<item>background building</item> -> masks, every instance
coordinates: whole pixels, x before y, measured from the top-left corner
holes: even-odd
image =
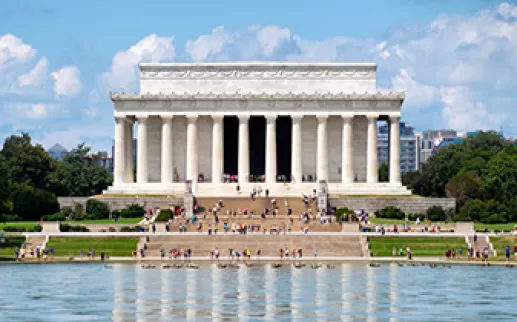
[[[107,151],[100,151],[96,154],[91,157],[101,166],[105,168],[110,172],[112,173],[113,171],[113,161],[112,157],[109,156]]]
[[[420,160],[419,144],[420,138],[416,133],[414,128],[404,122],[400,122],[400,167],[402,173],[419,170]],[[379,126],[377,141],[378,157],[379,165],[383,163],[388,164],[389,156],[389,128],[387,124]]]
[[[424,163],[433,153],[433,151],[436,152],[437,148],[443,141],[448,142],[443,145],[449,144],[453,144],[450,142],[454,142],[454,139],[458,138],[457,131],[453,130],[428,130],[426,131],[422,131],[420,135],[420,163]]]
[[[58,143],[56,144],[47,150],[47,153],[58,160],[62,160],[65,155],[68,154],[68,150],[66,150],[63,146]]]

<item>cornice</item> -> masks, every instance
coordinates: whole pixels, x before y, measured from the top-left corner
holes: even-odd
[[[366,93],[288,93],[276,93],[272,94],[263,92],[263,93],[183,93],[158,94],[120,93],[110,93],[110,97],[112,101],[171,101],[175,100],[186,101],[204,101],[209,100],[214,101],[235,100],[239,101],[268,100],[272,101],[291,100],[331,100],[354,101],[388,100],[395,101],[403,101],[405,98],[405,92],[388,92]]]

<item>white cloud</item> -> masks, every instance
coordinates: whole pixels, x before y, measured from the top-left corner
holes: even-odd
[[[265,57],[270,57],[281,47],[284,42],[288,41],[291,37],[291,31],[287,28],[282,28],[273,25],[269,25],[264,27],[257,31],[256,35],[259,42],[262,48]]]
[[[18,77],[18,83],[20,87],[33,86],[39,86],[43,84],[47,80],[48,76],[48,60],[45,56],[39,60],[39,62],[27,73],[23,74]]]
[[[417,109],[427,107],[436,101],[439,97],[439,90],[438,88],[420,83],[411,76],[407,70],[401,69],[398,75],[395,76],[392,81],[393,91],[399,91],[406,92],[406,98],[405,102],[403,106],[404,108],[409,107],[407,108]]]
[[[71,97],[76,95],[80,92],[81,88],[80,71],[76,66],[68,66],[62,68],[58,71],[52,73],[51,76],[54,80],[54,91],[57,97]]]
[[[6,34],[0,37],[0,71],[4,68],[8,67],[29,61],[35,56],[36,50],[29,45],[25,44],[21,39],[11,34]]]
[[[25,122],[37,121],[41,121],[49,119],[53,119],[58,118],[65,115],[67,113],[55,113],[60,111],[60,106],[56,104],[50,103],[34,103],[16,102],[5,104],[2,110],[2,114],[5,121],[9,123],[17,124]],[[25,123],[22,127],[26,127]]]
[[[215,55],[219,53],[223,50],[224,45],[230,40],[230,35],[225,31],[223,26],[220,26],[212,30],[212,34],[199,36],[195,41],[187,40],[185,48],[186,48],[186,52],[190,55],[192,60],[196,62],[204,60],[211,55]]]
[[[487,107],[483,102],[479,101],[468,87],[464,86],[445,88],[441,90],[441,100],[444,105],[442,112],[443,119],[447,122],[450,127],[460,131],[484,130],[491,129],[497,129],[501,122],[505,117],[505,115],[497,113],[489,113]]]
[[[138,71],[137,67],[140,62],[158,62],[173,61],[175,57],[175,48],[172,44],[174,37],[160,37],[155,34],[151,34],[132,46],[127,50],[117,52],[112,61],[111,70],[104,74],[104,79],[111,88],[118,91],[122,86],[126,89],[136,86]]]

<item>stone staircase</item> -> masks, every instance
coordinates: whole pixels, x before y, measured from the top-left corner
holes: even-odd
[[[232,217],[221,216],[219,220],[218,231],[220,234],[224,233],[224,223],[228,223],[231,230],[234,222],[237,225],[260,225],[260,233],[265,229],[269,232],[269,230],[275,227],[282,228],[284,224],[288,227],[289,225],[289,221],[287,217],[281,217],[275,219],[271,218],[263,220],[256,217],[252,219],[240,216],[234,218]],[[320,224],[319,221],[312,221],[308,224],[299,223],[296,219],[292,227],[292,232],[299,232],[301,227],[307,226],[310,232],[341,232],[343,227],[338,223],[328,223]],[[182,221],[173,221],[169,227],[171,232],[178,232],[178,226],[180,222],[186,227],[188,232],[197,232],[197,228],[196,225],[190,223],[186,224]],[[211,225],[212,229],[214,228],[215,222],[211,217],[203,220],[202,221],[202,232],[208,232],[208,225]],[[155,222],[156,232],[166,232],[165,222]]]
[[[45,246],[47,241],[47,237],[45,236],[30,236],[28,237],[27,238],[24,247],[27,251],[30,251],[32,249],[36,249],[38,245],[42,250]]]
[[[250,249],[253,255],[256,255],[258,249],[261,249],[263,256],[279,256],[279,248],[297,249],[302,248],[304,256],[309,257],[313,257],[316,249],[319,256],[350,256],[359,257],[364,256],[362,244],[359,236],[318,236],[294,234],[280,235],[259,235],[219,234],[217,235],[197,235],[163,236],[150,236],[147,245],[147,256],[159,256],[160,249],[163,247],[167,253],[171,248],[182,249],[192,249],[192,256],[209,256],[211,252],[218,248],[224,258],[228,257],[228,248],[241,250]]]
[[[494,254],[494,251],[491,246],[486,236],[479,235],[477,236],[477,240],[475,243],[474,239],[474,235],[469,235],[468,238],[468,245],[475,249],[474,250],[478,249],[481,253],[485,248],[489,248],[489,254],[492,255]]]
[[[306,211],[311,208],[315,214],[317,211],[317,202],[309,205],[307,208],[301,199],[302,198],[290,197],[282,197],[278,198],[270,197],[257,197],[254,201],[248,196],[244,197],[218,198],[197,198],[198,204],[208,210],[214,207],[219,200],[223,200],[224,208],[219,213],[224,216],[228,210],[246,209],[249,211],[254,211],[255,215],[259,217],[265,208],[272,210],[271,200],[275,199],[279,211],[279,215],[286,216],[288,207],[292,209],[294,215],[296,216],[303,211]],[[286,199],[288,203],[287,208],[285,204]]]

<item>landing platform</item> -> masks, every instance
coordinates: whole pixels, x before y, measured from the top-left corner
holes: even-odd
[[[207,182],[199,182],[193,184],[193,192],[196,197],[235,197],[239,195],[247,196],[255,189],[269,190],[270,196],[277,197],[283,197],[294,196],[298,197],[302,194],[312,194],[313,189],[318,189],[318,183],[314,182],[292,183],[274,183],[254,182],[242,184],[232,183],[227,183],[215,184]],[[384,183],[377,183],[373,184],[363,183],[344,184],[340,183],[328,182],[328,193],[340,195],[363,195],[386,196],[410,196],[412,192],[400,184]],[[183,194],[185,190],[185,183],[180,182],[169,184],[155,183],[139,184],[135,183],[129,184],[123,184],[109,187],[103,194],[127,194],[131,195],[140,194]],[[239,191],[236,189],[239,185]]]

